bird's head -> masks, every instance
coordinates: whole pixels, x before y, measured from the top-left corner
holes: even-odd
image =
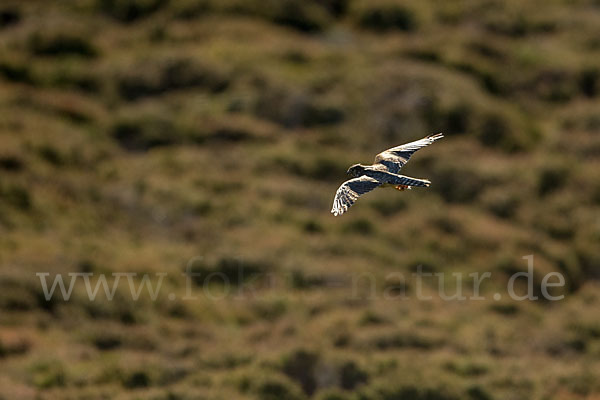
[[[347,174],[356,177],[363,175],[364,169],[364,168],[362,165],[358,164],[354,164],[347,170]]]

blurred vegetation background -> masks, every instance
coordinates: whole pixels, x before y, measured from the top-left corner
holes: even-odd
[[[62,0],[2,0],[0,8],[0,397],[7,399],[303,399],[336,400],[571,399],[600,398],[600,219],[600,2],[596,0]],[[430,189],[399,193],[383,190],[366,195],[342,218],[329,215],[333,196],[349,164],[370,162],[378,151],[436,132],[445,132],[446,139],[416,154],[404,173],[433,180]],[[91,303],[82,284],[76,285],[71,300],[45,300],[36,272],[109,274],[115,272],[168,273],[156,302],[145,294],[133,302],[127,284],[120,285],[112,302],[101,293]],[[428,272],[493,272],[481,287],[486,301],[417,301],[414,284],[401,280],[420,266]],[[509,275],[527,268],[523,255],[535,255],[535,288],[547,272],[560,271],[566,278],[562,302],[492,300],[492,293],[504,293]],[[193,281],[198,300],[182,300],[187,288],[181,275],[190,259],[203,257],[191,266],[196,273],[225,273],[237,287],[246,283],[231,273],[242,265],[253,288],[249,296],[202,297],[203,280]],[[363,289],[376,285],[375,296],[353,295],[352,277],[368,274]],[[400,284],[406,286],[407,301],[391,297]],[[435,292],[438,282],[431,280],[426,289]],[[265,274],[276,278],[276,285],[264,281]]]

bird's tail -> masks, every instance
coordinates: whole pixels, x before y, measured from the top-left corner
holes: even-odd
[[[426,179],[422,179],[414,178],[402,175],[397,175],[397,177],[393,184],[395,184],[409,186],[425,187],[429,187],[431,183],[430,181]]]

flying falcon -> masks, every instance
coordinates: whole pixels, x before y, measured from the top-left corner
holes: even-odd
[[[402,191],[406,189],[410,189],[414,186],[427,187],[431,184],[430,180],[413,178],[398,174],[400,170],[409,160],[412,154],[421,148],[426,146],[443,137],[442,132],[419,140],[391,148],[381,153],[376,156],[373,165],[364,165],[358,164],[352,165],[346,173],[355,177],[343,183],[338,189],[335,196],[331,212],[336,216],[340,215],[347,211],[361,195],[366,193],[378,187],[393,187],[398,190]]]

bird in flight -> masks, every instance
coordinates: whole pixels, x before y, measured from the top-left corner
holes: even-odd
[[[340,215],[348,210],[360,196],[378,187],[393,187],[401,192],[414,186],[428,187],[431,182],[425,179],[419,179],[397,174],[400,170],[409,160],[412,154],[422,148],[444,137],[442,133],[438,133],[413,142],[394,147],[379,153],[375,158],[373,165],[354,164],[348,169],[347,174],[356,177],[343,183],[338,189],[335,196],[331,212],[336,216]]]

